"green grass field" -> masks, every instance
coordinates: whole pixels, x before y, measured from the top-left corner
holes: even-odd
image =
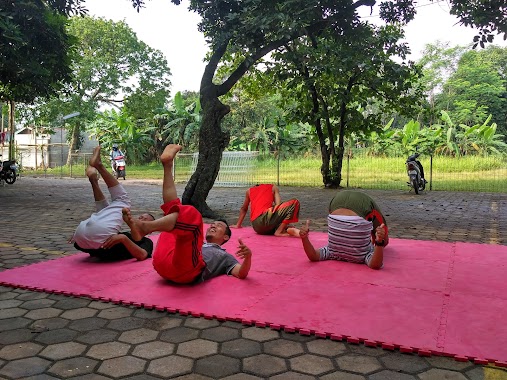
[[[475,157],[471,156],[458,158],[442,157],[434,157],[431,167],[429,157],[421,160],[425,170],[426,179],[431,182],[432,190],[453,191],[499,192],[507,192],[507,160],[493,157]],[[242,182],[245,186],[257,183],[275,183],[285,186],[302,186],[317,187],[322,186],[322,178],[320,172],[320,166],[321,162],[319,158],[303,158],[278,160],[272,157],[257,159],[249,169],[222,168],[216,182]],[[385,158],[362,156],[356,155],[348,161],[344,159],[342,174],[342,186],[347,186],[355,188],[403,190],[407,188],[407,175],[405,169],[405,158]],[[140,166],[131,165],[127,166],[127,178],[138,179],[162,179],[162,166],[158,163]],[[175,162],[175,181],[182,184],[187,181],[191,174],[192,161],[191,156],[185,156]],[[44,173],[51,176],[69,176],[78,177],[84,175],[85,166],[81,164],[60,168],[49,169]],[[22,174],[30,175],[30,173],[41,175],[44,171],[32,172],[28,171]]]

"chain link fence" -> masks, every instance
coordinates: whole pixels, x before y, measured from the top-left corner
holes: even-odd
[[[224,153],[224,158],[221,163],[221,168],[214,186],[249,186],[259,183],[272,183],[282,186],[294,186],[317,187],[324,186],[321,171],[322,160],[318,156],[289,157],[275,154],[262,155],[257,152],[244,156],[240,162],[236,156],[233,160]],[[419,159],[425,170],[425,177],[428,182],[426,190],[492,192],[507,192],[507,158],[496,156],[480,157],[474,156],[456,157],[420,155]],[[369,155],[365,149],[348,150],[343,159],[340,184],[344,187],[372,189],[395,190],[409,189],[408,177],[405,164],[407,157],[401,154],[397,157],[377,157]],[[195,168],[195,155],[180,155],[175,166],[175,178],[177,182],[187,182]]]
[[[221,168],[214,186],[221,187],[245,187],[260,183],[272,183],[282,186],[322,187],[323,183],[321,172],[322,160],[317,156],[290,157],[274,153],[262,155],[257,152],[224,152]],[[427,184],[426,190],[459,191],[492,192],[507,192],[507,158],[494,156],[485,157],[469,156],[455,158],[444,156],[435,156],[421,155],[419,159],[424,167]],[[345,187],[371,189],[398,190],[408,189],[408,178],[405,166],[406,156],[392,157],[376,157],[369,155],[366,150],[357,149],[348,151],[343,159],[340,185]],[[35,171],[23,170],[21,175],[33,175],[69,177],[84,177],[91,153],[73,153],[70,165],[49,167]],[[192,154],[179,154],[174,166],[174,175],[176,183],[186,183],[195,169],[197,162],[197,153]],[[162,169],[160,164],[153,164],[142,166],[130,166],[127,161],[127,177],[133,179],[162,179]]]
[[[24,163],[30,160],[30,163],[33,164],[33,153],[31,152],[19,150],[17,156],[20,169],[20,175],[25,176],[61,177],[72,177],[76,178],[85,176],[85,170],[92,155],[92,153],[79,153],[71,154],[70,165],[58,165],[59,163],[49,160],[49,162],[41,159],[40,164],[37,164],[37,168],[31,167],[27,167]]]

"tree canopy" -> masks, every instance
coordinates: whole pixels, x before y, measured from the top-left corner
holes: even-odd
[[[82,115],[72,119],[71,134],[71,150],[79,149],[79,136],[85,120],[93,120],[101,105],[109,105],[121,109],[124,104],[131,117],[143,116],[149,119],[155,108],[163,107],[169,92],[170,82],[170,70],[164,57],[160,51],[151,48],[141,41],[126,23],[88,17],[72,17],[69,22],[68,30],[77,40],[76,50],[72,57],[72,80],[65,84],[61,92],[47,101],[42,98],[35,108],[35,122],[53,125],[59,115],[78,111]]]
[[[499,132],[505,135],[507,131],[507,113],[506,109],[507,95],[507,49],[495,46],[489,46],[485,49],[478,51],[459,46],[450,48],[438,43],[434,45],[428,45],[420,62],[424,69],[423,83],[429,104],[425,109],[423,121],[430,123],[440,118],[441,111],[446,111],[454,122],[470,126],[480,123],[491,114],[491,121],[497,124]]]
[[[19,1],[2,1],[2,10],[0,14],[0,74],[0,99],[21,102],[31,102],[37,97],[46,97],[57,92],[63,82],[70,80],[72,71],[70,67],[72,49],[75,39],[66,32],[66,18],[48,6],[42,1],[35,1],[21,0]]]

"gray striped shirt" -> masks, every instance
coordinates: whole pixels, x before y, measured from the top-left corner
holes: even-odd
[[[328,245],[319,249],[320,253],[320,260],[337,260],[358,263],[364,263],[368,265],[373,255],[374,247],[371,240],[372,222],[358,216],[328,215]]]

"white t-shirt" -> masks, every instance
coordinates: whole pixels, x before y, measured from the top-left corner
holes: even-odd
[[[105,200],[96,202],[96,208],[97,212],[93,213],[89,218],[80,223],[76,230],[73,238],[79,247],[87,249],[99,249],[105,241],[111,236],[120,232],[123,225],[122,208],[130,208],[131,204],[128,195],[122,185],[118,185],[108,189],[110,193],[112,200],[110,204]]]

